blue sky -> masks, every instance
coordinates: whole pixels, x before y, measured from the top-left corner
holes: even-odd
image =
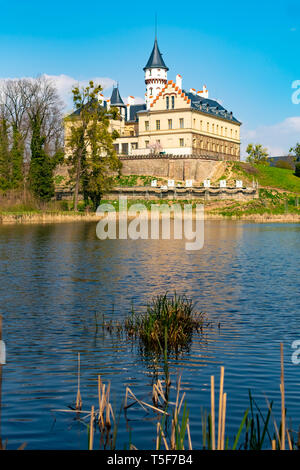
[[[269,148],[273,155],[287,152],[300,138],[300,104],[292,104],[292,83],[300,78],[299,52],[300,36],[300,3],[294,0],[280,1],[248,1],[178,2],[98,2],[60,1],[42,2],[33,0],[8,2],[1,1],[0,58],[0,78],[12,78],[45,74],[56,77],[62,93],[66,94],[73,80],[83,81],[92,78],[102,79],[105,86],[110,87],[114,81],[119,81],[121,95],[143,97],[144,89],[143,68],[153,47],[155,12],[158,17],[158,42],[165,61],[169,68],[168,78],[173,80],[178,72],[183,76],[183,88],[202,88],[203,83],[207,85],[211,98],[217,99],[242,122],[243,150],[248,142],[261,143]],[[105,95],[111,94],[107,87]]]

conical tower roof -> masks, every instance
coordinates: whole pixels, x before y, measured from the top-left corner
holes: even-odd
[[[169,70],[167,66],[165,64],[158,46],[157,39],[156,37],[155,39],[154,46],[149,59],[146,65],[143,70],[145,71],[146,69],[153,68],[159,68],[164,69],[168,71]]]
[[[125,105],[120,95],[118,86],[115,88],[113,88],[111,98],[111,106],[114,106],[125,107]]]

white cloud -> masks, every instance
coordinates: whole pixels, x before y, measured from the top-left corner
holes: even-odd
[[[49,79],[54,83],[57,88],[60,97],[65,104],[69,110],[72,106],[72,93],[71,91],[74,86],[84,87],[88,85],[89,81],[93,81],[97,85],[101,85],[104,92],[110,89],[115,85],[116,85],[116,81],[110,78],[106,77],[93,77],[87,80],[77,80],[74,78],[64,74],[58,75],[52,75],[44,74],[45,77]]]
[[[241,148],[241,153],[242,159],[246,154],[246,148],[249,143],[255,144],[259,142],[262,146],[267,148],[271,156],[277,156],[289,154],[289,149],[295,145],[297,141],[300,142],[300,117],[296,116],[294,117],[290,117],[279,123],[268,126],[261,126],[255,129],[249,129],[245,126],[241,126],[241,139],[242,143]]]
[[[75,86],[83,87],[88,85],[89,81],[92,80],[94,84],[102,86],[104,92],[110,89],[115,85],[116,85],[116,81],[110,78],[106,77],[93,77],[89,79],[85,80],[78,80],[70,76],[64,74],[58,75],[53,75],[43,74],[43,76],[52,81],[56,87],[59,95],[64,104],[66,109],[72,109],[72,94],[71,89]],[[0,83],[6,80],[17,80],[17,78],[10,78],[0,78]],[[21,78],[34,79],[33,77],[23,77]]]
[[[77,80],[76,78],[63,74],[57,75],[53,75],[43,74],[43,76],[52,81],[56,87],[58,91],[59,96],[64,104],[66,112],[72,110],[72,91],[71,91],[74,86],[84,87],[88,85],[89,81],[93,81],[97,85],[102,85],[104,98],[110,98],[111,94],[109,91],[118,83],[116,81],[108,77],[93,77],[89,79],[83,80]],[[143,98],[138,96],[134,98],[136,104],[141,104],[145,102]],[[0,83],[6,80],[17,80],[17,78],[0,78]],[[124,103],[127,104],[127,97],[122,96]],[[33,77],[24,77],[22,78],[33,79]]]

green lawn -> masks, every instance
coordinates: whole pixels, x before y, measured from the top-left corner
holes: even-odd
[[[253,178],[258,181],[259,185],[265,187],[270,187],[284,190],[296,193],[300,193],[300,178],[295,176],[293,170],[284,169],[263,165],[252,165],[242,162],[238,162],[233,164],[233,171],[236,171],[239,175],[251,180]]]

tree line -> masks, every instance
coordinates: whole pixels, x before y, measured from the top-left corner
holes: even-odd
[[[4,80],[0,86],[0,189],[5,191],[28,188],[38,200],[49,201],[54,197],[54,170],[58,164],[63,163],[68,165],[70,187],[74,190],[74,210],[77,210],[79,193],[83,194],[85,205],[90,205],[94,210],[98,207],[103,193],[111,187],[113,179],[112,174],[120,169],[120,163],[113,145],[114,139],[119,135],[110,129],[110,119],[119,119],[119,114],[116,108],[109,110],[102,106],[98,98],[102,88],[92,82],[85,88],[74,87],[72,91],[74,111],[69,117],[63,119],[63,104],[59,98],[55,85],[46,77],[39,77],[35,79],[24,79]],[[64,143],[64,126],[67,122],[68,135]]]
[[[63,106],[55,86],[50,80],[43,76],[35,79],[25,79],[3,80],[0,85],[0,190],[18,190],[28,188],[37,200],[50,201],[54,196],[55,191],[54,178],[54,170],[59,163],[68,164],[69,182],[74,194],[74,210],[77,211],[79,194],[83,195],[84,205],[96,210],[104,193],[110,189],[113,183],[113,174],[120,171],[121,165],[112,142],[119,136],[117,132],[111,129],[110,122],[120,118],[117,108],[106,109],[98,99],[102,88],[91,81],[85,88],[74,87],[72,91],[73,97],[74,112],[66,118],[63,117]],[[268,152],[260,145],[249,144],[246,151],[248,155],[247,162],[269,164]],[[300,144],[298,143],[289,151],[294,153],[296,161],[300,162]],[[296,174],[300,175],[300,163],[296,163]],[[64,132],[65,127],[67,132],[65,137]]]
[[[35,79],[16,79],[3,81],[0,87],[0,190],[20,189],[28,186],[36,198],[48,201],[54,196],[53,169],[62,158],[63,152],[62,103],[59,98],[56,88],[46,77],[39,77]]]
[[[257,164],[270,165],[271,159],[268,152],[266,148],[265,148],[260,144],[253,145],[252,143],[247,146],[246,152],[247,156],[246,162],[253,164]],[[300,143],[296,143],[296,145],[290,148],[288,157],[295,163],[295,175],[299,177],[300,175]],[[275,165],[280,168],[293,170],[293,168],[290,163],[286,160],[279,160]]]

